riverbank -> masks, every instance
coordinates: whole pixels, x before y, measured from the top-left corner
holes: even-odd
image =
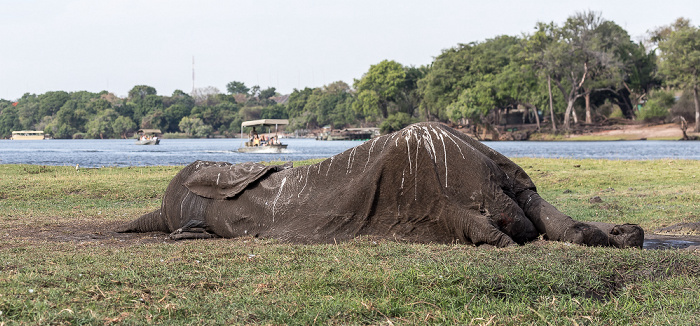
[[[171,323],[178,324],[458,324],[699,324],[700,311],[700,252],[684,250],[652,250],[596,248],[542,241],[512,248],[489,250],[470,246],[417,244],[365,238],[329,245],[292,245],[252,238],[173,242],[163,233],[115,234],[113,228],[159,207],[163,190],[181,167],[148,167],[81,169],[60,166],[0,165],[0,323],[53,324]],[[638,223],[648,231],[681,222],[697,222],[700,198],[696,189],[699,179],[700,161],[675,160],[629,161],[514,158],[532,177],[543,197],[578,220]]]

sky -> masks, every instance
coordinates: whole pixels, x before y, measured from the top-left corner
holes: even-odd
[[[135,85],[153,86],[160,95],[168,96],[178,89],[190,93],[192,89],[212,86],[225,93],[228,82],[241,81],[248,86],[275,87],[280,94],[289,94],[295,89],[319,87],[341,80],[351,85],[373,65],[385,60],[393,60],[405,66],[429,65],[443,50],[465,43],[482,41],[501,35],[519,35],[532,33],[537,22],[554,22],[560,24],[576,12],[595,11],[626,29],[634,41],[638,41],[647,35],[647,31],[673,22],[679,17],[689,18],[694,26],[700,24],[700,0],[621,0],[589,1],[550,0],[540,1],[490,0],[471,1],[441,0],[418,1],[410,0],[385,1],[377,0],[253,0],[0,0],[0,99],[16,100],[26,93],[42,94],[49,91],[108,91],[124,98]]]

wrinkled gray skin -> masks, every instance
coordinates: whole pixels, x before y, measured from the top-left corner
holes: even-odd
[[[594,224],[579,222],[560,212],[538,195],[535,185],[522,169],[504,156],[475,140],[446,126],[436,123],[419,123],[392,134],[379,137],[314,165],[292,168],[285,166],[266,167],[256,163],[232,165],[228,163],[197,161],[187,166],[174,177],[164,194],[161,208],[143,216],[117,231],[124,232],[140,232],[159,231],[170,232],[173,239],[220,237],[230,238],[249,235],[300,243],[331,243],[364,235],[418,242],[488,244],[501,247],[532,241],[542,234],[546,239],[594,246],[641,247],[644,237],[642,228],[635,225]]]

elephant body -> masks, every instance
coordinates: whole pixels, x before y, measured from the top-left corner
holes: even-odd
[[[293,168],[289,166],[267,166],[257,163],[232,164],[228,163],[197,161],[184,168],[174,177],[165,192],[160,209],[145,215],[123,227],[120,232],[139,232],[158,231],[171,232],[173,238],[197,238],[215,236],[230,238],[248,235],[298,243],[331,243],[364,235],[428,243],[485,243],[500,247],[532,241],[542,234],[549,239],[591,245],[627,247],[642,247],[643,230],[635,225],[595,225],[576,221],[560,212],[540,197],[533,182],[521,168],[504,156],[470,137],[438,123],[418,123],[391,134],[378,137],[316,164]]]

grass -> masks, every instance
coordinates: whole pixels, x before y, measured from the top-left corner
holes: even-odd
[[[700,323],[700,253],[674,250],[652,251],[585,247],[540,241],[514,248],[491,250],[459,245],[426,245],[362,238],[333,245],[292,245],[251,238],[166,242],[161,237],[151,242],[61,241],[42,239],[17,230],[52,229],[72,223],[113,223],[130,220],[159,206],[163,190],[180,167],[157,167],[82,169],[21,165],[0,165],[0,325],[137,324],[463,324],[612,325],[645,324],[693,325]],[[700,194],[697,190],[700,162],[679,160],[625,161],[550,159],[515,159],[533,179],[543,197],[568,214],[580,220],[637,223],[648,230],[674,223],[699,220]],[[599,204],[588,202],[594,195],[603,199]]]

